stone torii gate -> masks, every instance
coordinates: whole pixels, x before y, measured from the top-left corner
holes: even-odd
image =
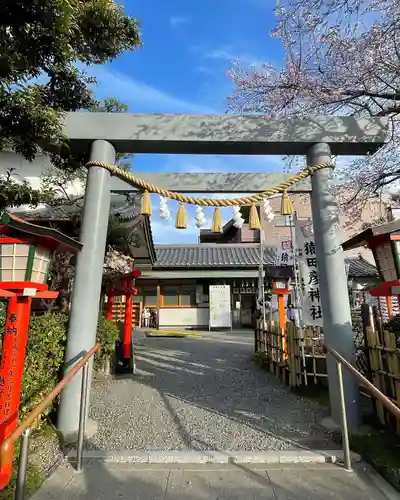
[[[72,149],[77,151],[90,150],[90,160],[114,164],[117,153],[216,154],[261,155],[306,155],[308,165],[329,163],[332,155],[363,155],[374,152],[388,140],[388,120],[384,118],[358,119],[351,117],[292,118],[274,119],[264,116],[191,115],[83,113],[67,113],[63,132],[69,138]],[[79,354],[90,349],[95,343],[111,191],[123,191],[136,190],[118,179],[112,178],[108,169],[93,165],[88,172],[80,240],[84,246],[82,252],[78,255],[66,351],[67,370]],[[354,345],[344,259],[339,232],[338,214],[329,168],[315,171],[311,179],[311,200],[324,327],[326,343],[345,357],[349,362],[354,362]],[[190,193],[261,192],[288,178],[282,174],[242,173],[212,174],[151,173],[140,175],[143,179],[169,190]],[[77,375],[62,395],[58,428],[66,436],[76,434],[79,420],[80,379]],[[351,427],[356,427],[358,422],[358,385],[347,372],[344,377],[348,421]],[[328,375],[332,418],[340,423],[338,389],[335,363],[328,358]],[[303,182],[288,191],[309,192],[309,182]]]

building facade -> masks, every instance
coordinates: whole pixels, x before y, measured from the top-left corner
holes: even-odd
[[[209,321],[209,286],[213,284],[229,284],[231,288],[231,303],[233,324],[237,326],[250,326],[258,290],[258,281],[260,261],[260,232],[251,230],[246,222],[241,229],[234,228],[232,220],[226,224],[222,234],[215,234],[208,230],[201,230],[199,245],[154,245],[151,235],[151,225],[149,219],[141,217],[140,224],[132,224],[132,217],[128,217],[128,224],[136,234],[134,246],[130,244],[137,268],[142,270],[142,276],[137,282],[139,292],[135,299],[138,309],[149,308],[157,310],[159,326],[163,328],[176,326],[197,328],[207,326]],[[32,164],[13,152],[2,151],[0,155],[0,176],[13,169],[14,179],[27,180],[35,189],[40,187],[42,177],[48,173],[51,167],[48,157],[39,155]],[[263,222],[266,239],[266,246],[263,257],[264,270],[268,278],[280,278],[282,270],[275,266],[276,249],[281,238],[290,238],[290,228],[288,219],[278,215],[271,223]],[[369,286],[376,282],[377,274],[370,251],[365,248],[348,254],[349,278],[353,290]],[[372,200],[366,207],[361,219],[350,226],[343,224],[342,239],[346,239],[361,228],[363,224],[382,216],[387,207],[378,200]],[[311,211],[308,195],[292,195],[294,208],[299,219],[311,219]],[[83,187],[80,181],[64,187],[71,196],[82,196]],[[54,213],[45,215],[47,207],[38,207],[34,218],[54,218]],[[115,194],[117,212],[125,211],[124,201]],[[274,212],[279,215],[280,197],[270,200]],[[245,206],[241,213],[247,221],[248,210]],[[128,213],[133,211],[128,207]]]
[[[190,328],[203,328],[208,326],[210,313],[209,304],[209,287],[216,284],[230,285],[231,297],[232,325],[236,327],[251,327],[258,296],[261,254],[260,243],[241,241],[250,237],[257,238],[257,231],[250,231],[247,223],[240,229],[236,229],[231,221],[224,226],[223,234],[214,234],[206,230],[201,232],[199,244],[189,245],[154,245],[156,258],[151,268],[143,268],[141,278],[137,280],[138,294],[134,299],[144,307],[157,310],[159,328],[179,327]],[[378,282],[378,275],[375,266],[360,256],[346,258],[349,268],[348,277],[351,300],[357,296],[357,291],[372,286]],[[264,249],[263,266],[265,277],[269,280],[282,278],[293,273],[292,269],[275,266],[276,246],[269,246]]]

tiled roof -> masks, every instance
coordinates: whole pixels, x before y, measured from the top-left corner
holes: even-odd
[[[348,259],[347,257],[346,262],[350,264],[349,269],[349,273],[348,273],[350,277],[378,277],[378,272],[376,267],[364,259],[360,257],[353,257]]]
[[[258,267],[260,260],[260,246],[256,244],[199,244],[197,245],[155,245],[157,259],[155,265],[158,268],[193,268],[200,267],[204,268],[215,267]],[[265,248],[265,265],[273,265],[276,252],[276,248]]]
[[[44,205],[34,209],[27,207],[18,207],[10,211],[10,212],[26,219],[33,220],[33,219],[42,220],[50,219],[55,220],[68,220],[74,216],[81,216],[83,204],[83,199],[78,199],[75,204],[67,205],[58,205],[54,206]],[[138,202],[138,198],[133,196],[128,201],[125,195],[113,194],[111,195],[110,214],[120,217],[123,220],[129,220],[137,217],[140,213]]]
[[[237,267],[254,268],[258,267],[260,259],[260,246],[256,244],[198,244],[196,245],[155,245],[156,257],[154,268],[158,269],[197,268],[232,268]],[[349,276],[354,277],[377,277],[377,271],[375,267],[363,259],[355,257],[346,259],[346,262],[350,263],[349,272]],[[276,247],[266,247],[264,255],[264,264],[273,266],[275,262]]]

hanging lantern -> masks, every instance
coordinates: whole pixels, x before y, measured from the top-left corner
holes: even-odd
[[[200,229],[201,227],[205,226],[206,222],[207,222],[205,216],[203,209],[201,206],[197,206],[196,210],[196,214],[195,218],[196,222],[196,227]]]
[[[234,206],[233,208],[234,214],[232,218],[234,227],[238,228],[238,229],[242,227],[244,223],[244,220],[242,216],[241,217],[240,207],[238,206]]]

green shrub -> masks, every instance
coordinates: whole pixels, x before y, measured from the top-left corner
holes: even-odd
[[[42,398],[45,392],[56,385],[60,379],[60,374],[64,360],[64,356],[67,334],[67,326],[68,318],[65,314],[57,313],[49,313],[43,315],[32,317],[30,323],[22,389],[20,411],[21,418],[36,405]],[[47,414],[52,410],[47,409]]]
[[[23,418],[42,398],[47,391],[58,383],[64,355],[68,319],[65,315],[58,313],[50,313],[39,316],[31,317],[29,329],[21,396],[21,400],[19,418]],[[0,333],[3,335],[5,319],[5,315],[4,311],[0,311]],[[47,414],[51,412],[51,408],[44,413]]]
[[[117,325],[114,321],[105,319],[102,315],[99,319],[97,333],[97,340],[101,345],[101,352],[100,356],[96,356],[95,363],[95,368],[98,369],[104,359],[110,359],[114,352],[115,348],[115,344],[118,339],[120,335],[119,329]]]
[[[43,484],[45,477],[44,471],[40,467],[30,462],[28,464],[26,479],[26,485],[25,494],[27,498],[37,491]],[[14,452],[13,469],[12,475],[9,484],[4,489],[0,490],[0,500],[15,500],[15,493],[17,476],[20,441],[17,441]]]
[[[68,318],[65,314],[57,313],[49,313],[43,315],[31,317],[28,336],[28,340],[23,378],[19,419],[23,418],[41,400],[45,393],[59,382],[63,363],[66,343]],[[115,348],[115,343],[119,336],[117,324],[100,317],[97,334],[97,340],[102,346],[102,355],[95,365],[101,363],[102,358],[111,357]],[[44,474],[42,470],[30,462],[27,473],[27,494],[32,493],[38,489],[43,482]],[[17,444],[14,457],[13,475],[9,485],[4,489],[0,491],[0,500],[10,500],[14,498],[19,442]],[[5,324],[5,308],[0,310],[0,353],[1,351],[1,342]],[[54,407],[49,407],[42,416],[47,416],[52,412]]]
[[[28,336],[28,340],[21,397],[20,418],[30,411],[42,398],[45,393],[59,382],[63,363],[67,336],[67,329],[68,317],[61,313],[47,313],[47,314],[31,317]],[[95,368],[99,367],[102,359],[110,358],[113,354],[116,341],[119,337],[119,329],[114,322],[101,317],[98,324],[97,340],[102,346],[101,358],[96,360]],[[0,334],[3,333],[5,318],[4,310],[0,310]],[[46,416],[52,411],[51,407],[45,412]]]

